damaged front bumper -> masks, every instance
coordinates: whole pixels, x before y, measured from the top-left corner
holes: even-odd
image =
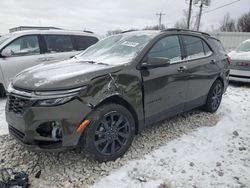
[[[77,132],[77,129],[81,123],[87,115],[91,110],[87,103],[76,97],[64,104],[53,106],[42,107],[35,105],[38,100],[25,96],[12,93],[8,93],[7,96],[8,97],[6,107],[6,119],[9,126],[9,131],[11,135],[29,150],[38,151],[58,151],[70,148],[77,146],[83,130]]]

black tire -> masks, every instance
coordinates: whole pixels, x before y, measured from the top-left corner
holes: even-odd
[[[91,112],[87,118],[90,120],[90,124],[86,127],[84,131],[83,136],[80,142],[80,149],[82,146],[89,157],[94,159],[100,162],[111,161],[109,160],[114,160],[120,157],[127,151],[131,144],[133,140],[135,133],[135,121],[131,113],[124,106],[117,104],[112,103],[104,104]]]
[[[206,103],[204,107],[204,109],[205,111],[213,113],[216,112],[220,105],[223,93],[223,85],[221,81],[220,80],[216,80],[211,87],[209,92],[208,95]]]
[[[6,95],[5,89],[3,85],[4,84],[0,84],[0,97],[5,97]]]

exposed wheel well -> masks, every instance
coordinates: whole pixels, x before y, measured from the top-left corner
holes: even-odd
[[[1,82],[0,84],[0,97],[5,97],[6,94],[4,86]]]
[[[129,110],[133,117],[135,121],[135,134],[138,134],[138,129],[139,131],[138,126],[139,126],[138,123],[138,117],[136,112],[132,106],[125,100],[122,98],[118,96],[112,96],[104,100],[95,107],[97,107],[106,103],[114,103],[119,104],[123,106]]]

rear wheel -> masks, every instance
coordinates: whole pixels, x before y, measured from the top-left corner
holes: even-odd
[[[83,144],[84,149],[88,153],[90,157],[95,159],[101,162],[112,160],[114,160],[123,155],[128,149],[132,143],[135,132],[135,122],[131,113],[124,107],[120,105],[111,103],[109,104],[105,104],[94,110],[88,117],[91,123],[85,129],[82,142],[79,144]]]
[[[220,105],[223,93],[223,85],[221,81],[220,80],[216,80],[213,84],[209,91],[206,103],[204,107],[205,110],[212,113],[216,112],[218,108]]]

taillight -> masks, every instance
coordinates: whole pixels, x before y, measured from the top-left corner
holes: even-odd
[[[229,58],[231,57],[227,55],[227,62],[229,66],[232,62],[231,58]]]

